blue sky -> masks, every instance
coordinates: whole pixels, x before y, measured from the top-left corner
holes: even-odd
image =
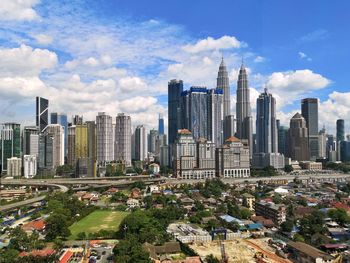
[[[22,1],[4,0],[0,10],[0,122],[12,120],[30,124],[34,121],[34,96],[39,95],[49,97],[51,110],[64,112],[69,115],[82,114],[88,119],[93,119],[98,111],[106,111],[113,116],[122,111],[131,115],[134,124],[144,123],[150,127],[156,127],[159,111],[167,117],[167,81],[173,78],[182,78],[187,86],[202,85],[215,88],[215,80],[221,55],[225,57],[231,79],[232,112],[235,113],[235,96],[237,72],[243,56],[248,69],[252,98],[252,107],[254,113],[256,98],[265,84],[276,98],[278,105],[278,116],[284,124],[288,124],[289,118],[300,109],[300,98],[314,96],[320,98],[320,126],[324,124],[333,133],[336,118],[344,118],[350,123],[350,97],[348,79],[350,35],[347,28],[350,5],[349,1],[227,1],[150,1],[132,0],[126,1],[88,0],[84,1],[30,0]]]

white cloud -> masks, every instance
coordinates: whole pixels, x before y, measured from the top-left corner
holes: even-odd
[[[259,63],[266,61],[265,60],[265,58],[261,56],[257,56],[254,60],[254,62]]]
[[[141,78],[137,77],[124,77],[119,80],[119,85],[120,89],[124,92],[136,92],[145,91],[147,87],[147,85]]]
[[[35,10],[33,8],[37,3],[38,5],[39,0],[2,0],[0,6],[0,20],[31,20],[36,19],[39,17]]]
[[[222,36],[221,38],[215,39],[211,37],[209,37],[205,39],[200,40],[196,43],[192,45],[190,44],[183,46],[183,50],[190,53],[197,53],[205,51],[216,50],[224,49],[239,48],[246,45],[245,43],[241,42],[238,40],[233,36]]]
[[[144,97],[140,96],[136,96],[136,97],[131,98],[121,101],[119,106],[122,111],[132,113],[137,113],[144,112],[151,107],[156,105],[157,101],[157,99],[153,97],[148,96]]]
[[[4,48],[0,49],[0,76],[7,76],[5,77],[14,76],[32,76],[36,75],[40,72],[45,69],[50,69],[56,66],[58,60],[56,53],[50,51],[46,49],[34,49],[31,47],[23,44],[17,48]]]
[[[302,52],[298,52],[299,58],[302,59],[306,59],[308,61],[312,61],[312,59],[306,55],[306,54]]]
[[[45,45],[51,44],[53,41],[53,37],[49,35],[43,34],[35,34],[37,35],[33,35],[33,36],[36,40],[38,43],[38,44]]]

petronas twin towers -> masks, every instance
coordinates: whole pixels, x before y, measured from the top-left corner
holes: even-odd
[[[236,118],[237,130],[236,135],[239,139],[243,139],[248,141],[250,149],[250,155],[252,152],[253,138],[251,109],[250,102],[250,93],[248,84],[248,80],[246,70],[244,64],[242,63],[238,76],[236,97],[237,95],[236,106]],[[231,114],[230,103],[230,89],[228,73],[227,68],[224,62],[223,57],[218,71],[217,84],[217,89],[223,89],[223,114],[224,138],[226,139],[234,135],[234,118]]]

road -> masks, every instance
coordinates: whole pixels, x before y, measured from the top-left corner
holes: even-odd
[[[41,196],[37,197],[36,197],[25,200],[18,202],[6,205],[2,205],[0,208],[0,212],[10,210],[15,208],[24,206],[30,204],[34,203],[39,202],[45,199],[46,195]],[[46,186],[50,187],[54,187],[59,189],[60,191],[64,192],[68,191],[68,187],[67,187],[63,185],[51,184],[47,184]],[[18,185],[18,182],[6,182],[6,185]],[[34,183],[34,184],[30,184],[27,182],[20,185],[30,185],[34,186],[35,185],[37,186],[39,184]]]
[[[88,179],[69,179],[61,178],[40,180],[36,179],[6,179],[2,180],[2,185],[20,185],[41,186],[45,186],[58,188],[65,193],[68,189],[67,185],[83,185],[87,186],[91,185],[95,185],[107,187],[116,186],[114,187],[131,185],[135,181],[133,177],[125,179],[125,177],[120,178],[98,179],[94,178]],[[239,178],[221,178],[223,182],[231,184],[250,183],[256,183],[260,181],[266,182],[287,180],[290,182],[296,178],[300,180],[321,181],[329,181],[350,180],[350,174],[305,174],[296,176],[286,175],[270,177],[261,177]],[[171,185],[186,184],[192,184],[200,182],[205,182],[206,179],[180,179],[163,177],[159,178],[151,178],[143,176],[141,177],[136,177],[148,184],[154,183],[158,183],[171,186]],[[0,211],[4,211],[43,200],[46,196],[41,196],[1,207]]]

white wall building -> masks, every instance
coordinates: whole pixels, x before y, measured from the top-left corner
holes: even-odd
[[[22,162],[21,158],[13,157],[7,159],[7,175],[11,177],[19,177],[21,176],[21,172]]]
[[[37,173],[37,156],[35,155],[24,155],[23,158],[24,176],[26,178],[33,178]]]

